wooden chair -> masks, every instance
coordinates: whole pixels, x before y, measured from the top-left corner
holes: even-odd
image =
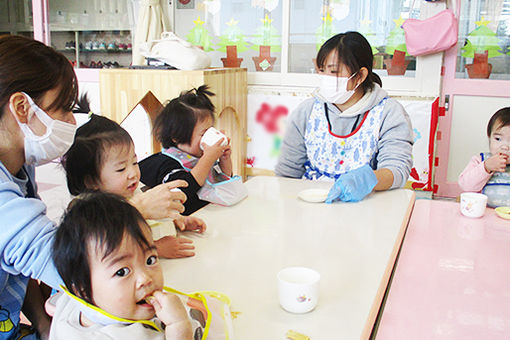
[[[142,98],[122,121],[120,125],[130,134],[135,146],[135,150],[139,161],[161,150],[161,146],[154,135],[153,130],[154,123],[157,116],[163,108],[163,106],[151,91],[148,91],[146,95]]]

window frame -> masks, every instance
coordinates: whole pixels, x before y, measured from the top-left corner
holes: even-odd
[[[416,69],[414,77],[396,76],[381,76],[384,87],[390,94],[401,96],[436,97],[440,95],[441,79],[441,69],[443,57],[443,53],[438,53],[433,55],[416,57]],[[309,73],[292,73],[288,72],[289,66],[289,44],[291,0],[281,0],[283,18],[281,30],[282,34],[281,67],[281,72],[248,72],[248,86],[284,87],[305,88],[313,88],[319,86],[316,77]],[[427,18],[446,8],[446,4],[443,2],[436,3],[419,0],[420,12],[420,18]],[[175,5],[173,3],[170,9],[171,28],[175,31]]]

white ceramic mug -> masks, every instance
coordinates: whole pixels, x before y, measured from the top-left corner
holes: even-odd
[[[317,272],[311,269],[303,267],[288,267],[281,270],[277,275],[278,279],[279,302],[283,309],[292,313],[305,313],[314,309],[317,304],[319,296],[319,288],[320,274]]]
[[[213,127],[211,127],[205,132],[200,141],[200,148],[203,150],[202,144],[207,144],[205,145],[211,146],[213,145],[220,140],[223,139],[222,146],[226,146],[228,143],[228,138],[222,133],[218,130]]]
[[[487,203],[488,197],[484,194],[472,192],[465,192],[460,195],[460,210],[463,215],[469,217],[474,218],[478,218],[484,215]]]

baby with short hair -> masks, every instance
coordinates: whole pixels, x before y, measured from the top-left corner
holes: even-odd
[[[471,158],[471,160],[459,176],[458,183],[462,190],[467,191],[481,192],[488,196],[488,206],[492,207],[505,206],[510,205],[510,107],[506,107],[497,111],[491,118],[488,123],[487,130],[487,134],[489,138],[489,149],[490,153],[481,153]]]

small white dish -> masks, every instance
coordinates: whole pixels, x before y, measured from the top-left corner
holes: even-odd
[[[307,202],[316,203],[320,203],[325,201],[328,195],[329,191],[330,190],[324,189],[307,189],[298,193],[298,197],[302,200]]]

